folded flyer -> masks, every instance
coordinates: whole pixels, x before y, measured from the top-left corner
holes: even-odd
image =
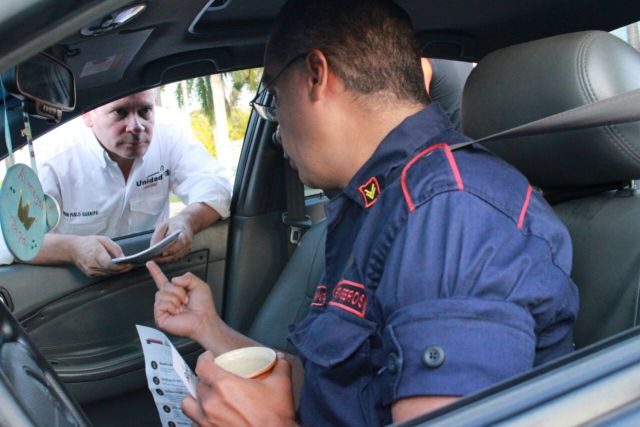
[[[149,388],[152,394],[163,426],[177,427],[182,426],[192,426],[192,421],[181,411],[181,402],[189,395],[196,397],[197,377],[179,354],[165,334],[158,330],[146,326],[136,325],[144,354],[145,364],[145,371]]]
[[[177,230],[158,242],[146,249],[137,253],[130,255],[111,259],[114,264],[122,264],[127,263],[142,264],[155,257],[161,254],[163,250],[176,240],[177,240],[181,233],[181,230]]]

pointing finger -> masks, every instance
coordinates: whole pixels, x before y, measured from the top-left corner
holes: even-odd
[[[158,265],[154,261],[150,261],[145,264],[158,289],[162,289],[165,284],[169,282],[169,281]]]

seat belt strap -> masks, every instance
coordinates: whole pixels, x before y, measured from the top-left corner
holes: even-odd
[[[451,145],[449,150],[453,151],[474,144],[509,138],[539,135],[543,134],[624,123],[636,121],[640,121],[640,88],[575,108],[522,125],[471,141]]]
[[[288,241],[291,246],[297,246],[302,236],[307,229],[311,227],[311,218],[305,215],[304,186],[300,180],[297,172],[285,161],[285,180],[286,194],[287,210],[282,217],[282,222],[288,226]]]

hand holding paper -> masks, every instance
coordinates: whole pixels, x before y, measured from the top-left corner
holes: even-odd
[[[181,230],[177,230],[168,235],[163,239],[152,245],[147,249],[131,255],[114,258],[112,259],[112,263],[117,264],[123,264],[127,263],[138,264],[142,264],[161,254],[164,249],[166,248],[179,238],[182,232]]]

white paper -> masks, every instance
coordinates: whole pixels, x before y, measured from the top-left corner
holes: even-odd
[[[149,388],[153,396],[163,426],[177,427],[182,426],[191,426],[192,422],[180,409],[182,400],[190,394],[194,397],[197,384],[197,378],[164,333],[156,329],[136,324],[144,355],[145,363],[145,371]]]
[[[178,230],[146,249],[135,254],[111,259],[113,264],[131,263],[141,264],[156,256],[160,255],[164,249],[176,240],[180,235],[182,231]]]

